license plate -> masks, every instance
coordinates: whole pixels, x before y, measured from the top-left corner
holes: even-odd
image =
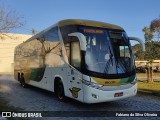
[[[123,96],[123,92],[118,92],[120,93],[116,93],[115,92],[114,97],[118,97]]]

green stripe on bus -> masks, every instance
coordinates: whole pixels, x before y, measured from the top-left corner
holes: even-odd
[[[42,80],[45,70],[45,67],[41,68],[36,68],[32,69],[30,77],[30,80],[37,81],[38,82]]]

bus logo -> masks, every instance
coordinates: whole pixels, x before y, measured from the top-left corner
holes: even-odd
[[[78,98],[78,92],[82,89],[74,87],[71,89],[69,89],[72,94],[72,95],[74,98]]]
[[[105,84],[115,84],[117,82],[113,81],[105,81]]]

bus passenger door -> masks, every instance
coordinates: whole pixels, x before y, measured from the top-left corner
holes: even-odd
[[[77,41],[72,41],[70,45],[70,63],[73,68],[71,66],[69,69],[68,67],[69,79],[69,90],[72,98],[77,99],[81,101],[83,101],[83,96],[82,81],[82,75],[78,70],[80,69],[81,63],[80,48],[79,42]]]

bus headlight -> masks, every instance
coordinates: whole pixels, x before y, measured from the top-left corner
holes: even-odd
[[[88,81],[83,79],[83,84],[84,84],[91,87],[98,89],[102,87],[103,85],[98,84],[93,82]]]

